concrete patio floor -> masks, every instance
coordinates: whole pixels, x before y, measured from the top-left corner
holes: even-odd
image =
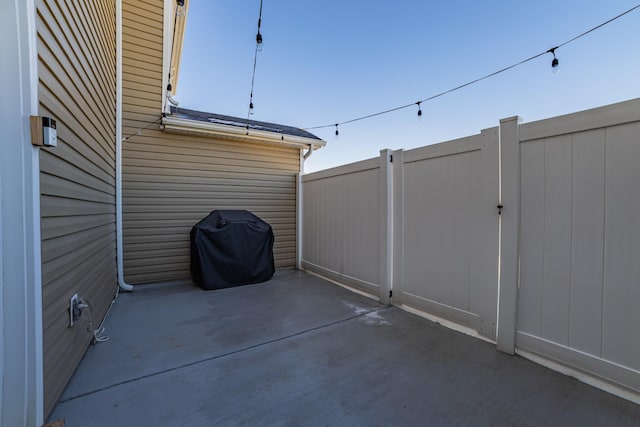
[[[91,347],[48,420],[66,419],[66,426],[305,426],[435,426],[439,425],[516,426],[640,426],[640,407],[521,358],[497,352],[494,345],[454,331],[394,307],[387,307],[304,272],[282,269],[267,283],[206,292],[192,285],[176,284],[141,286],[132,293],[121,294],[105,323],[110,340]]]

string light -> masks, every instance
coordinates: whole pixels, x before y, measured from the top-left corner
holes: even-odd
[[[186,16],[185,0],[177,0],[177,4],[176,15],[178,17],[182,17]]]
[[[337,136],[339,135],[339,131],[338,128],[339,124],[336,123],[335,126],[335,135]]]
[[[355,122],[386,114],[418,105],[418,116],[422,116],[421,103],[429,101],[459,90],[522,65],[549,53],[553,55],[551,66],[554,73],[559,72],[559,61],[556,56],[555,51],[561,47],[573,42],[602,27],[640,8],[640,4],[631,8],[596,26],[552,48],[539,53],[506,67],[468,82],[431,96],[416,102],[369,114],[333,124],[322,125],[306,127],[305,130],[320,129],[335,126],[336,130],[336,137],[338,134],[338,126]]]
[[[556,75],[559,71],[559,61],[556,56],[555,53],[555,49],[556,51],[557,47],[555,47],[548,50],[547,53],[551,53],[553,56],[552,63],[551,61],[552,72]]]
[[[263,50],[263,40],[262,36],[259,31],[256,36],[257,50],[258,52],[262,52]]]
[[[257,50],[258,52],[262,52],[263,48],[263,38],[260,31],[261,26],[262,6],[262,0],[260,2],[260,7],[258,25],[258,31],[256,36]]]
[[[260,0],[260,6],[258,24],[258,29],[256,37],[256,47],[254,53],[253,69],[252,74],[251,86],[249,107],[247,115],[247,136],[249,127],[248,125],[249,117],[254,114],[253,94],[255,82],[256,67],[257,61],[257,56],[259,52],[262,52],[263,44],[263,38],[260,31],[261,27],[261,23],[262,9],[263,4],[262,0]]]

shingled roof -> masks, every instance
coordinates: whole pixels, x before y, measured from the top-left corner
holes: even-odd
[[[212,113],[203,112],[182,108],[178,108],[171,106],[171,115],[177,118],[221,125],[226,125],[246,129],[253,130],[257,130],[265,132],[271,132],[283,135],[288,135],[306,138],[315,139],[322,142],[320,138],[302,129],[290,126],[258,121]]]

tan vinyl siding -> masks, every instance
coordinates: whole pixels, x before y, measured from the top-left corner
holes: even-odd
[[[94,323],[99,325],[116,291],[115,199],[115,0],[60,2],[49,0],[37,0],[37,38],[40,115],[52,117],[57,121],[58,147],[40,150],[43,301],[45,415],[49,413],[64,389],[92,338],[87,331],[87,320],[83,319],[73,328],[68,327],[69,298],[76,292],[91,303]]]
[[[189,232],[192,226],[214,209],[248,209],[273,225],[276,238],[274,254],[277,267],[295,266],[296,238],[296,174],[299,169],[299,149],[193,136],[171,134],[160,131],[159,121],[162,113],[163,11],[161,2],[128,0],[123,3],[123,136],[131,136],[123,145],[123,223],[125,280],[133,284],[186,278],[190,278],[189,261]]]
[[[163,33],[163,2],[157,1],[125,0],[123,4],[123,136],[129,135],[161,118],[162,108]]]
[[[248,209],[272,225],[275,235],[274,256],[277,267],[295,266],[296,245],[296,176],[299,166],[299,150],[289,148],[185,135],[166,134],[158,131],[147,131],[144,136],[137,137],[126,145],[123,167],[124,193],[124,243],[125,279],[133,283],[189,278],[189,233],[192,226],[214,209]]]

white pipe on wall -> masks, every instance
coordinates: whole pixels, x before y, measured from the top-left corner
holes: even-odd
[[[305,172],[304,171],[304,161],[310,157],[312,155],[314,147],[310,143],[309,148],[309,150],[304,155],[301,165],[301,173]]]
[[[126,283],[124,278],[123,255],[122,216],[122,113],[122,12],[122,0],[117,0],[116,3],[116,223],[117,257],[117,268],[118,284],[121,289],[127,291],[133,291],[133,286]]]
[[[307,153],[303,153],[303,149],[300,150],[300,159],[299,172],[297,175],[297,192],[296,196],[297,200],[297,238],[296,261],[296,269],[302,269],[302,262],[303,228],[303,188],[302,177],[304,174],[304,161],[312,155],[314,147],[310,143]]]

